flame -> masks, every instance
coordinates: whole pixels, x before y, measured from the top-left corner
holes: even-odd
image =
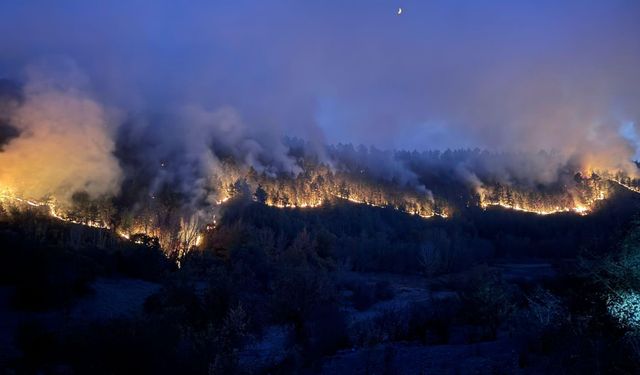
[[[543,199],[534,199],[524,194],[516,198],[506,199],[500,194],[494,194],[497,192],[488,192],[487,188],[483,188],[479,189],[478,193],[480,197],[480,207],[485,209],[491,206],[497,206],[517,211],[532,213],[540,215],[548,215],[572,212],[582,216],[587,215],[592,212],[594,207],[598,201],[604,200],[610,195],[609,182],[617,182],[612,180],[606,179],[601,180],[593,178],[584,182],[573,189],[569,189],[561,194],[557,195],[547,196]]]
[[[201,246],[204,240],[204,236],[202,234],[198,234],[195,241],[195,246],[199,247],[200,246]]]
[[[537,209],[525,207],[517,204],[510,204],[503,202],[481,202],[481,208],[486,209],[491,206],[496,206],[512,210],[536,214],[539,215],[551,215],[561,213],[573,212],[583,216],[587,215],[591,212],[591,208],[583,205],[577,205],[573,207],[556,207],[549,209]]]
[[[62,213],[56,204],[54,200],[44,201],[38,201],[19,197],[14,195],[7,190],[0,194],[0,202],[7,202],[7,201],[20,204],[24,204],[32,207],[41,208],[46,208],[50,217],[66,222],[101,229],[109,229],[109,226],[102,222],[90,220],[80,221],[70,218]]]
[[[636,193],[640,193],[640,188],[638,187],[632,186],[623,182],[622,180],[615,179],[611,178],[610,181],[628,190]]]
[[[495,187],[486,187],[479,189],[479,206],[483,209],[493,206],[540,215],[549,215],[569,212],[584,216],[592,212],[597,202],[608,198],[611,192],[611,182],[635,193],[640,193],[640,184],[626,177],[604,175],[604,179],[595,175],[590,178],[582,179],[575,187],[565,188],[563,192],[556,195],[532,195],[525,192],[510,190],[507,195],[504,190],[497,194]],[[378,190],[362,185],[347,185],[345,190],[332,183],[322,189],[307,191],[302,194],[290,194],[291,190],[286,185],[274,186],[267,186],[269,190],[265,204],[269,206],[284,209],[312,209],[321,207],[333,199],[342,199],[356,204],[382,208],[389,208],[426,219],[435,217],[448,218],[449,214],[446,209],[436,208],[434,201],[414,193]],[[107,222],[96,220],[86,220],[73,216],[63,207],[58,206],[54,199],[36,200],[19,196],[9,189],[0,190],[0,203],[9,202],[18,205],[43,209],[50,217],[61,221],[100,229],[113,230],[119,237],[131,241],[134,234],[142,234],[159,239],[162,248],[167,251],[175,251],[183,255],[193,247],[201,247],[205,241],[205,234],[215,230],[217,224],[215,218],[212,223],[202,223],[192,218],[180,222],[179,233],[165,233],[150,220],[134,218],[133,223],[124,228],[111,228]],[[233,198],[233,192],[228,191],[213,203],[221,205]],[[136,239],[134,243],[143,243],[142,239]]]
[[[356,204],[360,204],[367,205],[372,207],[385,208],[391,208],[404,213],[420,217],[426,219],[432,218],[436,216],[443,218],[447,218],[449,216],[444,212],[428,211],[424,210],[420,210],[420,205],[414,202],[413,203],[414,208],[408,209],[405,207],[400,207],[399,205],[395,205],[390,202],[382,201],[373,202],[366,198],[355,195],[343,196],[339,195],[335,195],[337,198],[344,199]],[[413,202],[407,202],[409,206]]]
[[[325,202],[323,201],[303,202],[291,204],[292,203],[277,203],[272,200],[268,200],[264,203],[268,206],[282,209],[287,208],[301,208],[299,209],[316,208],[321,207]]]
[[[111,230],[110,226],[103,222],[91,220],[77,220],[72,218],[65,214],[63,210],[59,208],[54,200],[42,201],[38,201],[30,199],[26,199],[15,195],[8,189],[4,189],[0,195],[0,203],[10,202],[14,204],[46,209],[48,216],[55,219],[63,222],[81,225],[88,227],[100,229]],[[141,225],[135,225],[126,229],[119,228],[114,231],[120,237],[130,241],[133,234],[143,234],[150,237],[156,237],[161,238],[164,236],[158,228],[151,228]],[[199,246],[203,243],[203,237],[198,227],[188,228],[193,232],[198,232],[194,239],[188,238],[183,241],[182,247],[189,249],[194,245]],[[138,239],[133,242],[139,244],[143,244],[144,240]],[[208,231],[212,230],[215,226],[215,221],[213,227],[206,226]],[[181,225],[181,231],[179,237],[184,229]]]
[[[444,212],[431,212],[421,211],[417,208],[409,209],[403,208],[397,205],[393,205],[389,202],[379,203],[374,203],[367,199],[352,195],[348,196],[342,196],[334,193],[333,198],[343,199],[356,204],[380,208],[391,208],[404,213],[421,217],[426,219],[438,216],[442,218],[446,218],[449,216]],[[289,208],[308,209],[317,208],[323,206],[328,200],[316,199],[309,201],[301,201],[294,203],[276,203],[273,199],[269,199],[264,203],[268,206],[282,209]]]
[[[221,205],[226,202],[230,199],[231,199],[231,196],[225,196],[225,197],[215,201],[216,206],[217,205]]]

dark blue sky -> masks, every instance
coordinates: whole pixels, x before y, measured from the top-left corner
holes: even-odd
[[[143,113],[159,112],[188,104],[213,108],[230,106],[238,112],[248,127],[312,138],[418,149],[476,146],[500,149],[563,149],[572,152],[586,148],[601,150],[619,146],[619,129],[624,126],[626,135],[632,135],[640,114],[640,1],[523,1],[331,0],[305,1],[236,0],[222,1],[45,1],[3,0],[0,4],[0,76],[20,78],[27,65],[61,57],[73,60],[86,75],[99,99],[122,110]],[[400,17],[395,14],[400,5],[405,10]]]

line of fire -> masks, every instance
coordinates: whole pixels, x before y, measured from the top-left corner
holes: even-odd
[[[468,189],[462,193],[456,191],[457,200],[450,195],[425,192],[388,183],[373,183],[358,173],[335,172],[326,166],[319,166],[294,176],[289,175],[276,178],[250,170],[243,174],[236,170],[225,178],[218,178],[219,185],[216,189],[216,199],[192,211],[178,210],[174,201],[156,193],[149,193],[147,199],[132,210],[117,207],[112,199],[90,199],[87,194],[75,193],[70,204],[61,204],[52,197],[38,198],[26,197],[6,186],[0,189],[0,219],[23,211],[47,216],[63,222],[100,229],[114,237],[144,246],[161,248],[166,255],[177,260],[193,249],[206,246],[208,235],[214,232],[218,226],[217,218],[224,209],[225,204],[236,201],[257,203],[280,209],[313,209],[341,202],[391,209],[426,219],[436,218],[444,219],[474,208],[485,210],[495,207],[539,215],[566,214],[587,215],[597,208],[599,203],[607,199],[619,188],[640,194],[640,182],[626,175],[603,172],[576,173],[570,182],[554,189],[533,189],[496,182]]]

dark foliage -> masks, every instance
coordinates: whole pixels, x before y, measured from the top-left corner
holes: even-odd
[[[107,231],[54,222],[38,215],[18,215],[0,222],[0,283],[14,291],[14,309],[46,311],[72,307],[76,301],[91,292],[91,284],[99,277],[129,277],[162,283],[162,287],[148,298],[137,315],[61,326],[39,319],[26,322],[16,329],[16,346],[20,353],[7,366],[17,373],[127,374],[220,373],[297,373],[320,371],[327,358],[344,349],[367,350],[384,344],[387,366],[401,353],[400,343],[461,346],[485,342],[503,342],[518,355],[518,364],[525,373],[574,373],[619,371],[633,374],[639,368],[629,331],[607,313],[607,288],[636,287],[635,272],[613,273],[631,264],[638,240],[632,221],[638,201],[632,196],[622,196],[587,218],[574,215],[537,216],[494,209],[483,211],[469,209],[448,220],[426,220],[389,209],[361,206],[338,201],[313,210],[272,208],[245,200],[230,202],[216,230],[207,233],[203,246],[181,258],[179,269],[163,255],[152,238],[136,237],[124,242]],[[530,282],[508,281],[492,263],[534,259],[550,262],[560,274],[554,278]],[[423,298],[400,303],[406,292],[393,278],[397,276],[423,281],[433,293]],[[265,359],[254,353],[265,346],[278,349]]]

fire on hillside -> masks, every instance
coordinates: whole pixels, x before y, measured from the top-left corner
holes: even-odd
[[[455,205],[440,199],[410,191],[393,189],[355,182],[350,185],[346,179],[328,175],[323,178],[317,178],[307,185],[297,180],[259,179],[250,180],[239,178],[233,183],[229,182],[221,191],[220,198],[214,201],[208,210],[210,219],[204,219],[202,213],[174,217],[170,207],[154,206],[145,210],[139,209],[137,214],[119,215],[117,210],[108,204],[103,207],[93,206],[90,201],[84,209],[60,205],[53,198],[40,200],[28,199],[15,194],[9,189],[4,189],[0,195],[0,205],[14,207],[18,209],[38,209],[57,220],[112,231],[121,238],[140,244],[158,244],[165,252],[182,256],[192,249],[202,246],[205,236],[216,229],[217,223],[212,213],[232,198],[242,196],[271,207],[283,209],[311,209],[321,207],[332,201],[346,200],[352,203],[382,208],[388,208],[426,219],[437,217],[445,219],[455,213]],[[545,192],[498,184],[488,184],[477,190],[477,206],[486,209],[493,206],[541,215],[550,215],[560,213],[573,213],[586,216],[594,210],[598,202],[605,200],[611,195],[613,186],[619,186],[640,194],[640,189],[634,185],[634,180],[617,177],[601,177],[594,174],[588,178],[577,175],[575,184],[555,191]]]

